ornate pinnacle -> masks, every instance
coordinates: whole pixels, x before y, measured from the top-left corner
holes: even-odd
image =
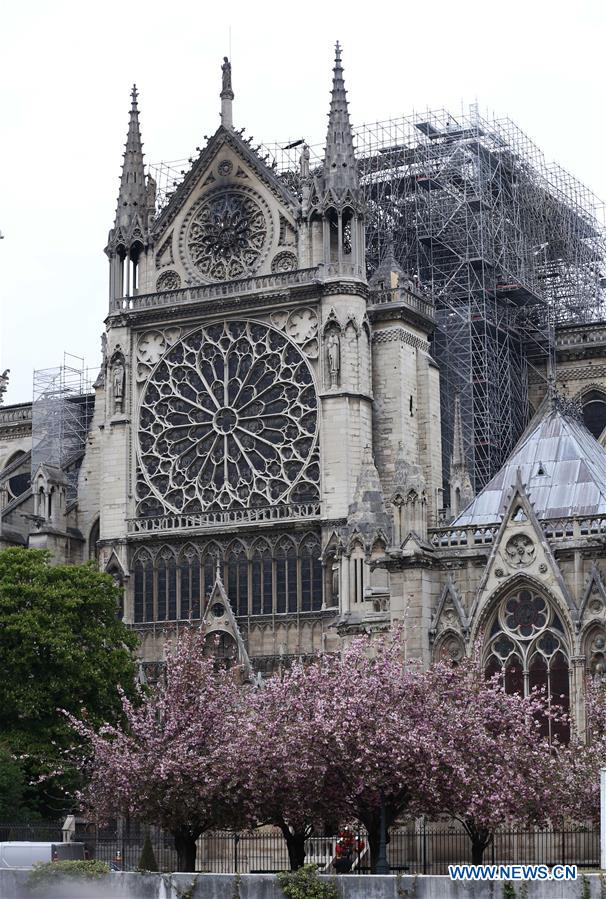
[[[341,47],[338,41],[335,47],[335,59],[325,154],[324,169],[324,182],[326,190],[330,190],[337,198],[347,191],[354,192],[358,190],[358,175],[351,127],[341,59]]]
[[[128,230],[132,216],[146,209],[146,190],[142,143],[139,124],[139,112],[137,103],[138,93],[136,85],[133,85],[131,92],[131,107],[129,115],[129,123],[125,148],[116,219],[116,225],[121,225],[123,229]]]

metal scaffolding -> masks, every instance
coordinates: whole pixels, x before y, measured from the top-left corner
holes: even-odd
[[[65,364],[58,367],[34,371],[32,415],[32,480],[41,463],[62,468],[68,481],[67,494],[68,502],[76,498],[78,472],[94,407],[94,399],[87,370]]]
[[[448,475],[452,445],[454,397],[460,395],[466,453],[476,490],[484,486],[506,460],[529,418],[528,366],[536,367],[543,377],[554,363],[554,327],[558,322],[591,320],[603,316],[606,254],[602,206],[586,187],[557,166],[549,165],[534,143],[509,119],[486,121],[473,106],[468,115],[455,117],[443,110],[362,127],[356,130],[361,174],[367,200],[367,263],[370,270],[378,264],[391,237],[399,263],[433,293],[438,327],[434,339],[434,352],[441,369],[442,428],[444,474]]]
[[[529,419],[528,367],[546,377],[554,362],[554,329],[558,322],[585,322],[603,318],[606,280],[606,243],[603,206],[588,188],[558,166],[548,164],[539,148],[509,119],[484,119],[474,104],[467,113],[455,117],[443,109],[354,128],[361,181],[367,204],[367,268],[369,275],[380,262],[391,241],[400,265],[434,295],[437,323],[432,349],[441,369],[442,434],[444,473],[448,477],[452,447],[454,396],[460,396],[466,454],[476,491],[485,485],[506,459]],[[261,150],[275,170],[297,192],[300,142],[264,145]],[[160,203],[165,203],[190,161],[154,167]],[[322,164],[323,145],[310,146],[312,171]]]

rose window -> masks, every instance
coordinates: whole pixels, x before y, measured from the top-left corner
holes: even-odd
[[[205,199],[194,210],[189,222],[185,224],[184,240],[188,259],[195,271],[207,278],[216,281],[235,279],[253,273],[259,266],[268,251],[271,235],[270,216],[260,198],[240,190],[218,191]]]
[[[317,398],[309,365],[299,350],[282,334],[263,324],[239,321],[211,325],[192,332],[170,348],[154,369],[145,387],[141,403],[139,427],[140,476],[137,490],[140,515],[265,507],[281,503],[314,501],[318,499],[319,468],[317,457]]]
[[[523,589],[520,593],[510,598],[505,605],[505,624],[510,631],[519,633],[521,637],[529,637],[535,632],[543,628],[546,624],[547,612],[546,604],[543,598]]]

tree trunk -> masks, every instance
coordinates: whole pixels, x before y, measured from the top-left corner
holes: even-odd
[[[302,831],[292,830],[285,822],[281,822],[279,826],[286,841],[291,871],[297,870],[304,866],[306,853],[305,850],[305,842],[308,836],[307,829]]]
[[[378,859],[381,835],[381,815],[380,808],[370,809],[359,812],[359,819],[367,830],[370,853],[370,859],[371,873],[376,875],[376,865]],[[390,834],[389,830],[394,821],[396,816],[388,805],[385,809],[386,841],[387,846],[390,841]]]
[[[478,865],[483,863],[484,852],[491,842],[493,838],[493,834],[486,827],[478,827],[471,821],[466,821],[465,826],[471,841],[472,855],[472,863]]]
[[[182,826],[173,831],[174,842],[178,860],[178,869],[180,872],[193,873],[196,869],[197,840],[201,833],[201,829]]]
[[[366,827],[368,835],[368,840],[370,855],[371,874],[376,874],[376,865],[378,857],[380,844],[380,822],[378,821],[372,823],[363,822]]]

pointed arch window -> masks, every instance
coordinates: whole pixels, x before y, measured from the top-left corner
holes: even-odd
[[[158,561],[157,572],[157,620],[175,620],[177,616],[177,579],[175,558],[170,550],[163,550]]]
[[[134,618],[135,622],[154,621],[154,574],[153,565],[151,557],[148,553],[142,553],[135,559],[134,570]]]
[[[178,613],[180,619],[196,619],[200,617],[200,561],[194,546],[187,546],[180,557],[179,568],[180,583],[179,587],[180,607]]]
[[[219,565],[221,571],[223,571],[223,555],[220,546],[212,542],[204,549],[202,561],[201,576],[200,611],[200,615],[202,615],[206,606],[206,602],[210,597],[216,577],[217,565]],[[223,576],[225,582],[225,573]]]
[[[354,603],[361,603],[364,599],[364,589],[366,581],[365,562],[365,555],[363,547],[358,542],[351,553],[350,576],[350,591],[351,597]]]
[[[252,560],[252,594],[251,598],[252,602],[251,610],[253,615],[258,614],[271,614],[273,610],[273,564],[271,551],[266,542],[255,545]]]
[[[322,609],[322,566],[320,556],[320,545],[318,539],[314,536],[309,536],[303,543],[301,553],[301,611],[310,611]]]
[[[570,655],[562,622],[548,599],[533,588],[525,586],[515,592],[508,594],[499,604],[489,625],[484,665],[487,677],[501,674],[506,692],[528,695],[535,689],[544,689],[551,703],[568,712],[570,705]],[[569,740],[569,728],[546,720],[541,722],[542,732],[551,739],[555,737],[565,741]]]
[[[279,544],[276,553],[276,613],[297,612],[297,555],[295,547],[289,539],[283,539]]]
[[[227,567],[228,575],[227,577],[228,595],[235,615],[248,615],[248,562],[244,548],[241,544],[237,543],[230,550],[227,557]]]

